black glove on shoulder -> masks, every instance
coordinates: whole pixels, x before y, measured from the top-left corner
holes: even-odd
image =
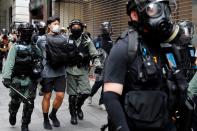
[[[11,79],[7,78],[4,78],[2,82],[6,88],[10,88],[11,84],[12,84]]]

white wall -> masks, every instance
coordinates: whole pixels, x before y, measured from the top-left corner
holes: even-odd
[[[197,12],[196,14],[197,10],[197,0],[193,0],[192,9],[192,19],[193,21],[196,25],[197,28]]]
[[[29,22],[29,0],[15,0],[15,3],[13,3],[13,11],[12,15],[13,17],[13,21],[18,21]]]

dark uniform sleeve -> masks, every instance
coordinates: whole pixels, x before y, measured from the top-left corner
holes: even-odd
[[[121,40],[119,40],[112,48],[107,61],[105,69],[105,73],[104,82],[116,83],[123,84],[124,84],[125,77],[127,70],[128,53],[127,47],[127,43]]]

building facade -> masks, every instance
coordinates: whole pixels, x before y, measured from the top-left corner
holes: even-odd
[[[11,28],[14,22],[29,22],[30,18],[29,13],[29,0],[0,0],[0,28],[6,28],[7,30],[11,30]]]
[[[88,27],[88,31],[94,36],[97,36],[100,32],[100,24],[105,21],[110,21],[112,22],[113,30],[113,39],[117,38],[121,33],[123,31],[127,28],[127,24],[129,19],[127,15],[126,14],[126,2],[129,0],[47,0],[48,2],[47,4],[45,0],[32,0],[31,3],[37,3],[38,1],[42,1],[43,9],[45,17],[41,18],[45,20],[47,19],[46,14],[48,14],[47,16],[53,15],[58,16],[60,17],[61,21],[61,26],[68,27],[69,23],[72,19],[77,18],[81,19],[84,23],[86,23]],[[175,12],[173,12],[173,17],[175,21],[180,20],[186,19],[190,20],[194,20],[196,19],[194,8],[197,8],[194,5],[192,10],[192,6],[197,0],[177,0],[177,8]],[[193,13],[192,15],[192,11],[193,9]]]

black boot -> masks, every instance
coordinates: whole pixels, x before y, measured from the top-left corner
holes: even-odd
[[[34,107],[34,101],[33,100],[29,100],[31,101],[31,104],[30,104],[26,102],[24,102],[23,108],[22,121],[22,125],[29,125],[29,124],[31,121],[31,117]]]
[[[78,96],[77,103],[77,115],[79,119],[79,120],[83,120],[84,116],[83,112],[81,108],[84,103],[84,102],[86,99],[86,97],[87,99],[89,95],[87,94],[81,94]]]
[[[10,112],[9,121],[10,123],[13,127],[16,123],[16,117],[18,110],[20,106],[20,100],[17,98],[12,97],[11,100],[11,102],[9,104],[9,114]]]
[[[22,124],[21,129],[21,131],[29,131],[28,125],[26,124]]]
[[[53,107],[51,114],[50,112],[49,118],[52,120],[54,127],[60,127],[60,122],[57,118],[56,115],[57,109],[54,109]]]
[[[16,123],[16,113],[10,113],[9,120],[10,123],[13,127]]]
[[[73,95],[70,95],[69,98],[69,109],[71,117],[71,122],[70,120],[71,124],[75,125],[78,124],[77,119],[76,106],[77,96]]]

